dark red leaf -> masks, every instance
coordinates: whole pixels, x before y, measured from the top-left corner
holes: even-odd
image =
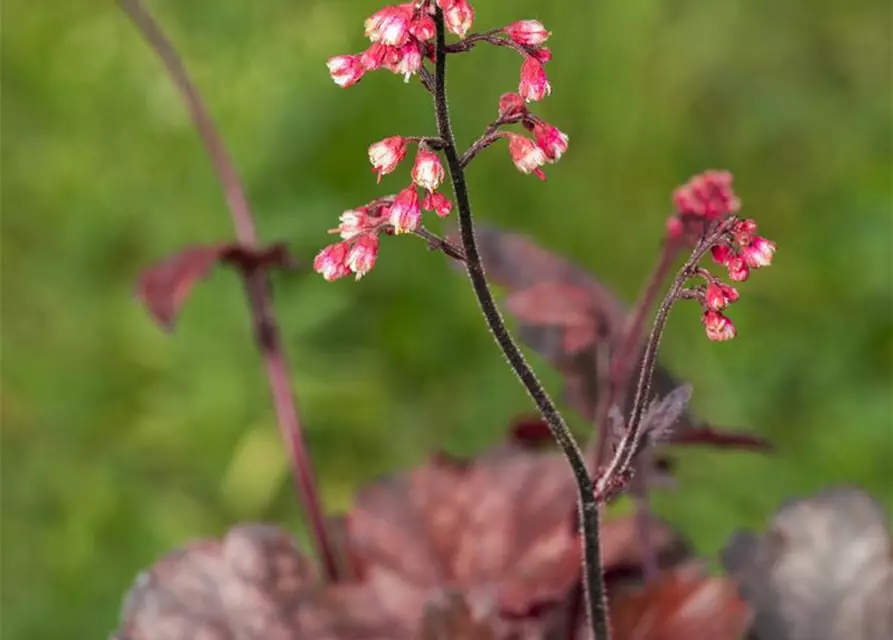
[[[783,640],[805,638],[812,640],[879,640],[893,637],[893,539],[889,527],[889,517],[878,503],[859,489],[839,488],[824,491],[811,498],[790,502],[777,511],[764,534],[737,533],[722,554],[724,567],[739,580],[741,594],[755,610],[754,635],[761,640]]]
[[[614,640],[739,640],[747,630],[752,616],[750,609],[737,595],[734,584],[725,578],[708,576],[698,564],[690,563],[665,572],[656,580],[642,587],[620,588],[608,596]]]
[[[171,330],[178,313],[196,283],[207,276],[218,262],[232,264],[244,272],[259,268],[286,267],[293,266],[291,257],[286,247],[281,242],[258,250],[233,243],[224,244],[195,246],[188,247],[145,269],[139,276],[136,292],[155,320],[166,330]]]
[[[705,425],[678,431],[674,431],[667,437],[663,441],[669,444],[678,445],[690,445],[707,446],[715,448],[722,448],[739,449],[766,452],[771,452],[773,448],[772,444],[765,438],[747,432],[722,429]]]

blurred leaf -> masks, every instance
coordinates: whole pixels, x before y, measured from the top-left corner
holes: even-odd
[[[893,637],[893,539],[888,528],[888,517],[873,499],[859,489],[838,488],[824,491],[812,497],[790,502],[777,511],[764,534],[759,535],[743,532],[734,535],[723,553],[723,564],[740,582],[742,595],[755,610],[754,632],[758,640],[881,640]]]
[[[276,267],[289,267],[293,265],[292,259],[284,244],[279,243],[260,249],[233,243],[213,245],[190,246],[143,270],[137,283],[137,294],[157,322],[168,331],[172,329],[176,316],[196,283],[206,277],[215,264],[220,263],[235,265],[244,273],[257,269]]]

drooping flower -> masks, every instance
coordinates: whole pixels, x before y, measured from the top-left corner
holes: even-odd
[[[431,17],[422,13],[410,25],[409,29],[412,36],[423,42],[425,42],[434,38],[436,31],[435,23]]]
[[[371,234],[365,234],[356,239],[346,258],[346,263],[350,270],[356,274],[356,279],[359,280],[371,270],[375,263],[377,257],[379,246],[379,239],[377,235]]]
[[[545,180],[545,173],[539,168],[548,160],[545,153],[532,139],[519,135],[511,133],[507,134],[509,141],[509,151],[512,159],[516,167],[522,172],[526,174],[533,173],[542,180]]]
[[[533,131],[537,144],[545,153],[547,159],[551,162],[557,162],[568,148],[568,136],[557,128],[543,121],[538,121],[534,127]]]
[[[527,107],[524,98],[516,93],[504,93],[499,100],[499,116],[502,118],[508,118],[516,116],[524,116],[527,112]]]
[[[449,214],[452,208],[452,202],[442,194],[438,192],[430,192],[426,194],[422,204],[422,208],[428,211],[433,211],[440,217],[444,217]]]
[[[363,207],[359,209],[344,211],[339,218],[340,223],[338,228],[332,231],[339,233],[343,240],[349,240],[367,231],[367,214]]]
[[[444,15],[444,20],[446,29],[463,39],[471,27],[474,19],[474,11],[470,4],[465,0],[437,0],[438,4],[442,10]]]
[[[740,202],[732,189],[732,175],[726,171],[715,171],[711,170],[692,178],[685,184],[676,189],[673,196],[674,204],[679,214],[702,217],[712,221],[737,212],[740,208]]]
[[[413,9],[411,4],[405,4],[386,7],[380,10],[367,19],[365,23],[365,34],[373,42],[378,42],[385,45],[397,47],[404,45],[408,40],[410,33],[410,26],[413,15]]]
[[[519,90],[517,92],[529,102],[534,101],[538,101],[551,94],[551,86],[542,64],[538,59],[531,57],[527,57],[521,67]]]
[[[369,158],[374,170],[378,172],[378,181],[380,181],[381,177],[395,170],[395,169],[405,156],[407,149],[407,143],[406,139],[400,136],[395,136],[386,138],[371,145],[368,151]]]
[[[726,308],[730,304],[738,300],[739,294],[737,290],[732,287],[718,281],[713,280],[707,285],[704,298],[704,302],[707,308],[714,311],[720,311]]]
[[[434,191],[439,187],[443,180],[445,175],[444,169],[437,154],[425,148],[420,148],[416,156],[415,162],[411,172],[411,177],[416,184],[430,192]]]
[[[417,73],[422,65],[422,56],[418,41],[410,40],[396,51],[393,62],[387,65],[389,69],[396,74],[404,76],[404,81],[408,82],[411,76]]]
[[[701,318],[708,338],[713,341],[726,341],[735,337],[737,333],[736,327],[731,320],[718,311],[710,310],[706,310]]]
[[[750,268],[758,268],[770,265],[776,249],[776,244],[760,236],[754,236],[746,246],[741,247],[741,256]]]
[[[360,80],[367,69],[363,64],[361,60],[361,56],[351,55],[343,55],[330,58],[327,62],[327,66],[334,82],[339,86],[343,88],[349,87],[355,84]]]
[[[739,256],[733,255],[727,259],[725,263],[728,273],[729,279],[733,281],[740,282],[746,281],[749,277],[749,269],[747,263]]]
[[[548,39],[551,34],[542,23],[536,20],[521,20],[506,27],[504,31],[513,42],[520,45],[533,47],[541,45]]]
[[[340,242],[328,246],[321,250],[314,259],[313,266],[314,270],[322,275],[328,281],[333,281],[343,277],[350,273],[350,268],[347,263],[348,246],[348,242]]]
[[[389,209],[388,218],[391,225],[393,226],[395,234],[409,233],[418,229],[421,223],[421,212],[418,195],[415,185],[410,185],[398,193]]]

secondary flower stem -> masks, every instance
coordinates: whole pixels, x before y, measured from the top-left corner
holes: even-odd
[[[451,128],[446,88],[446,51],[444,17],[439,7],[435,13],[436,33],[436,57],[434,102],[439,136],[444,142],[444,148],[457,205],[461,238],[466,259],[465,266],[476,297],[492,334],[512,369],[538,407],[552,434],[570,464],[577,484],[584,551],[583,580],[585,588],[588,617],[595,640],[609,640],[610,636],[599,540],[599,508],[593,490],[593,484],[582,453],[560,413],[509,333],[489,288],[475,237],[473,219],[463,167]]]
[[[302,435],[302,430],[284,351],[269,291],[269,282],[263,270],[258,269],[245,273],[244,280],[250,307],[255,338],[263,359],[281,434],[285,443],[296,489],[327,578],[334,582],[343,577],[335,546],[326,527],[311,464]],[[247,246],[257,246],[257,235],[251,211],[237,172],[202,100],[174,48],[160,26],[138,0],[119,0],[122,7],[160,58],[187,106],[220,181],[239,242]]]

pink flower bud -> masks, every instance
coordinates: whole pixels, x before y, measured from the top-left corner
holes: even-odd
[[[685,229],[684,224],[680,218],[674,215],[669,217],[666,222],[665,231],[667,240],[677,240],[683,236]]]
[[[729,260],[735,256],[735,255],[731,248],[724,244],[712,246],[711,249],[711,254],[714,261],[719,265],[726,266]]]
[[[339,232],[343,240],[349,240],[367,231],[368,216],[362,208],[358,210],[349,210],[342,213],[339,219],[340,223],[338,228],[332,232]]]
[[[422,55],[417,41],[411,40],[397,50],[394,62],[387,65],[390,70],[399,75],[404,75],[404,81],[408,82],[411,76],[419,71],[422,65]]]
[[[711,221],[737,212],[740,207],[740,202],[731,189],[732,177],[730,173],[725,171],[709,171],[691,178],[686,184],[676,189],[673,198],[674,204],[679,214],[704,217]]]
[[[436,31],[434,20],[429,16],[421,13],[417,19],[412,22],[409,28],[411,35],[423,42],[430,40],[435,37]]]
[[[718,311],[710,310],[706,310],[702,317],[702,321],[708,338],[713,341],[726,341],[735,337],[737,333],[736,328],[731,320]]]
[[[409,36],[410,23],[412,19],[413,11],[411,4],[384,7],[365,21],[365,34],[372,42],[379,42],[386,45],[399,47],[406,43]]]
[[[384,66],[389,66],[397,63],[399,59],[399,52],[397,48],[378,43],[373,43],[368,49],[361,54],[360,59],[362,65],[366,71],[371,71],[376,70]]]
[[[729,278],[733,281],[740,282],[746,281],[749,276],[749,269],[745,261],[739,256],[731,255],[725,263],[728,273]]]
[[[439,187],[443,180],[445,174],[444,169],[437,154],[425,148],[420,148],[416,156],[415,162],[411,172],[411,177],[416,184],[430,192],[434,191]]]
[[[547,159],[551,162],[557,162],[568,148],[568,136],[555,127],[539,120],[534,127],[533,131],[537,144],[545,153]]]
[[[393,226],[395,235],[415,231],[420,226],[421,220],[421,212],[419,202],[418,194],[414,185],[410,185],[398,193],[393,203],[390,208],[388,216],[390,224]]]
[[[531,55],[537,59],[540,63],[544,64],[548,62],[552,59],[552,54],[551,50],[546,47],[541,47],[530,51]]]
[[[545,42],[551,34],[542,23],[536,20],[521,20],[506,27],[504,31],[509,38],[517,44],[524,46],[529,46],[533,47],[538,46]]]
[[[509,133],[509,151],[512,159],[516,167],[522,172],[526,174],[533,173],[542,180],[545,180],[545,175],[540,168],[547,160],[545,152],[531,139],[520,135]]]
[[[467,0],[437,0],[444,14],[444,19],[447,30],[463,38],[473,24],[474,16],[474,12]]]
[[[379,247],[379,239],[377,235],[369,234],[358,237],[347,255],[346,262],[350,270],[356,274],[356,279],[359,280],[371,270],[375,263]]]
[[[741,248],[741,254],[748,266],[752,268],[758,268],[770,265],[776,249],[776,244],[760,236],[755,236],[751,239],[750,244]]]
[[[426,210],[435,212],[440,217],[444,217],[448,215],[453,207],[451,201],[442,194],[438,192],[430,192],[426,194],[421,207]]]
[[[542,64],[534,58],[527,57],[521,68],[521,78],[518,93],[528,101],[538,101],[551,94],[551,86]]]
[[[378,182],[382,176],[392,172],[403,159],[407,150],[407,143],[404,137],[398,136],[394,136],[382,140],[371,145],[368,152],[370,161],[373,167],[373,171],[378,171]]]
[[[720,311],[739,299],[739,294],[737,290],[723,283],[716,281],[711,281],[706,288],[704,304],[710,309],[716,311]]]
[[[328,281],[333,281],[343,277],[350,273],[350,269],[346,262],[348,250],[348,244],[345,242],[340,242],[326,247],[318,253],[314,260],[313,265],[314,271],[318,272]]]
[[[331,58],[327,61],[327,66],[334,82],[342,88],[346,88],[355,84],[361,79],[366,70],[361,61],[360,56],[350,55],[344,55]]]
[[[524,100],[518,93],[504,93],[499,100],[499,115],[503,118],[507,118],[517,116],[524,116],[527,112],[527,108]]]

